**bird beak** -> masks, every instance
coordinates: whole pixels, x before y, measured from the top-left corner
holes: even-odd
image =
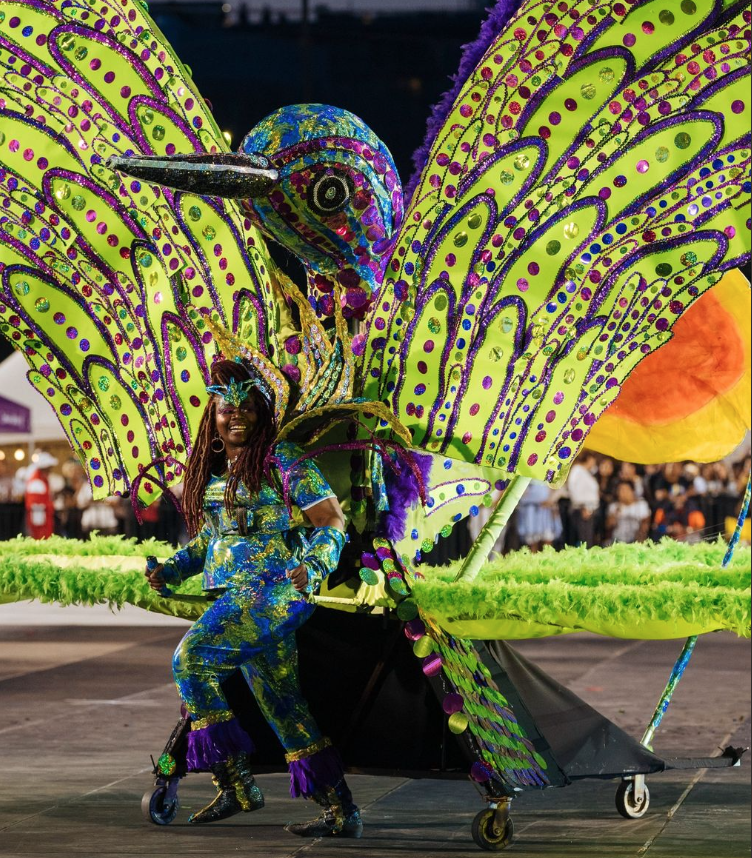
[[[106,164],[109,168],[150,183],[203,196],[212,196],[234,199],[249,199],[266,195],[279,180],[279,172],[271,167],[271,162],[260,154],[220,153],[165,156],[149,156],[137,155],[129,157],[111,156]]]

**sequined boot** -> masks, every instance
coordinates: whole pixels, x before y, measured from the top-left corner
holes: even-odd
[[[331,837],[337,837],[361,839],[363,831],[363,824],[359,809],[354,803],[346,782],[343,778],[336,787],[312,794],[311,798],[323,808],[323,814],[319,817],[308,822],[287,824],[285,830],[297,836],[310,838]]]
[[[250,812],[263,808],[265,803],[263,795],[254,778],[250,768],[250,757],[245,753],[211,767],[218,794],[210,804],[190,817],[188,822],[192,824],[205,824],[228,818],[240,812]]]

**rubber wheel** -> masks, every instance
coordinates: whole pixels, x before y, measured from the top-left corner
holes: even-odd
[[[514,835],[514,825],[511,818],[507,817],[502,828],[499,828],[498,811],[489,808],[478,813],[472,823],[472,836],[474,841],[482,850],[499,852],[504,850],[512,843]]]
[[[177,798],[172,802],[166,804],[165,799],[167,791],[167,787],[161,786],[152,791],[146,792],[143,797],[141,803],[141,809],[144,816],[147,820],[157,825],[168,825],[173,822],[179,809],[179,802]]]
[[[650,801],[650,794],[646,785],[644,789],[644,799],[639,804],[635,799],[635,788],[634,781],[623,781],[619,786],[616,793],[615,800],[616,809],[622,817],[633,820],[643,818],[649,809]]]

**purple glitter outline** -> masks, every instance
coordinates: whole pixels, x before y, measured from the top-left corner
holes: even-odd
[[[210,375],[204,359],[203,350],[192,341],[191,332],[189,328],[181,318],[172,313],[163,313],[161,320],[161,326],[162,346],[164,354],[164,383],[173,406],[180,428],[183,443],[187,452],[192,448],[192,442],[187,415],[175,381],[175,370],[173,366],[171,345],[169,336],[168,325],[175,325],[191,343],[205,382]]]
[[[504,204],[507,211],[517,206],[533,185],[541,177],[548,155],[548,145],[544,140],[538,137],[528,137],[518,139],[498,148],[494,154],[482,160],[458,182],[458,200],[467,189],[479,181],[488,172],[497,165],[499,160],[508,157],[518,151],[534,148],[539,150],[539,160],[526,178],[517,194]]]
[[[75,69],[65,57],[55,41],[48,39],[48,47],[52,56],[56,59],[60,66],[79,87],[90,96],[105,113],[110,121],[128,138],[130,128],[117,111],[112,108],[105,96],[80,74]],[[85,38],[91,37],[95,41],[102,43],[109,42],[107,38],[97,37],[96,31],[74,24],[67,24],[55,29],[66,32],[72,32]],[[71,98],[64,92],[60,91],[59,95],[67,99]]]
[[[583,123],[582,131],[575,136],[573,144],[549,172],[548,176],[554,173],[565,159],[571,156],[572,150],[577,149],[592,131],[591,121],[603,108],[608,100],[612,99],[617,91],[633,80],[636,72],[636,65],[633,57],[627,50],[615,47],[602,49],[597,52],[571,64],[566,77],[552,76],[536,93],[534,98],[530,99],[518,118],[517,125],[517,130],[522,134],[535,113],[540,109],[542,103],[555,90],[568,83],[571,77],[590,66],[607,59],[616,59],[627,60],[622,80],[608,99],[601,102],[594,109],[590,119]]]
[[[611,270],[599,291],[601,304],[623,273],[641,263],[644,258],[669,250],[684,246],[693,246],[699,241],[717,241],[720,246],[706,266],[714,268],[725,252],[723,245],[728,245],[726,237],[714,231],[677,236],[640,248],[636,254],[625,259]],[[578,341],[593,328],[602,327],[609,318],[590,313],[576,325]],[[609,355],[605,360],[594,360],[590,371],[586,379],[586,385],[601,370],[606,361],[612,359],[613,355]],[[584,389],[580,399],[574,406],[578,409],[585,401],[593,405],[603,394],[603,389],[599,388],[598,392],[589,398]],[[549,449],[549,456],[555,454],[564,442],[560,434],[553,439]],[[573,340],[562,355],[562,358],[569,354],[578,344]],[[585,432],[581,443],[577,445],[577,450],[583,448],[591,427]],[[657,350],[657,348],[648,353],[634,365],[632,372],[644,359]],[[703,293],[701,293],[688,303],[685,312]],[[630,339],[634,340],[638,333],[637,324]],[[643,314],[643,320],[650,310],[649,306]],[[644,327],[639,329],[639,333],[644,333]],[[590,406],[587,410],[595,412]],[[600,413],[605,412],[610,405]],[[639,269],[636,273],[640,277]],[[595,298],[591,305],[595,303]]]
[[[137,398],[135,393],[125,381],[119,371],[119,367],[99,355],[89,355],[83,363],[83,370],[87,388],[92,394],[91,398],[97,400],[90,379],[90,365],[99,366],[109,371],[116,377],[136,408],[144,424],[150,446],[150,452],[153,456],[158,449],[156,434],[146,411],[146,406]],[[100,408],[100,416],[105,420],[113,434],[120,441],[121,431],[114,426],[107,412]],[[130,468],[125,465],[124,458],[121,453],[120,460],[126,487],[129,487],[128,475]],[[134,466],[138,468],[138,462]]]
[[[415,315],[407,327],[404,339],[395,356],[400,358],[400,364],[404,365],[407,361],[409,349],[414,344],[413,340],[415,329],[423,318],[424,314],[430,312],[429,304],[438,294],[444,294],[448,301],[446,314],[448,322],[454,316],[459,300],[450,281],[438,277],[425,292],[423,296],[424,300],[423,306],[419,310],[416,303]],[[440,408],[441,403],[438,399],[445,388],[447,367],[451,351],[450,340],[447,332],[442,352],[437,381],[437,395],[426,422],[425,437],[431,434],[431,426],[436,409]],[[392,401],[396,409],[401,398],[407,379],[407,373],[402,372],[392,394]],[[407,397],[415,396],[408,392]]]
[[[98,401],[87,375],[87,367],[92,361],[101,364],[119,378],[116,369],[104,359],[96,356],[88,356],[82,363],[83,376],[67,358],[65,352],[54,344],[47,336],[43,329],[38,326],[11,292],[9,282],[10,274],[25,270],[23,266],[8,266],[2,273],[2,286],[5,302],[11,306],[40,341],[44,343],[47,350],[53,353],[58,364],[70,380],[89,400]],[[79,416],[79,422],[85,427],[88,434],[97,440],[99,454],[103,462],[110,457],[103,454],[99,439],[97,429],[80,410],[75,401],[70,398],[63,386],[63,381],[53,373],[53,378],[45,377],[46,384],[53,384]],[[60,424],[68,437],[75,441],[76,446],[80,446],[75,439],[75,433],[67,431],[61,414],[52,406]],[[68,289],[55,280],[47,285],[65,293],[70,293]],[[47,279],[31,268],[26,274],[43,279]],[[103,418],[108,427],[112,432],[113,426],[102,414]],[[80,304],[80,299],[74,294],[68,295]],[[87,461],[90,457],[82,448],[82,453]],[[120,464],[125,474],[125,468],[121,457]],[[92,319],[99,329],[100,325],[97,319]],[[110,482],[110,487],[114,488],[114,476]],[[110,340],[107,335],[104,340]]]
[[[212,307],[218,312],[224,323],[226,323],[226,319],[223,306],[218,295],[214,281],[210,274],[211,270],[205,253],[198,240],[187,225],[182,213],[180,204],[184,196],[192,197],[193,195],[182,192],[173,192],[168,189],[164,189],[166,198],[169,192],[170,197],[169,201],[173,216],[180,227],[183,234],[192,246],[199,262],[194,266],[202,272],[201,282],[208,291],[211,298]],[[204,202],[211,203],[210,199],[202,198]],[[225,216],[223,219],[226,226],[228,220]],[[162,258],[157,249],[157,255]]]
[[[713,134],[691,159],[687,160],[675,170],[660,180],[660,185],[655,185],[643,194],[634,199],[628,206],[619,212],[618,218],[624,219],[637,213],[646,204],[665,191],[666,187],[678,181],[681,177],[697,170],[718,145],[723,133],[723,122],[714,112],[698,111],[691,114],[691,122],[710,121],[714,128]],[[689,123],[687,115],[681,114],[668,117],[664,120],[653,124],[635,136],[630,144],[629,151],[636,146],[668,128],[679,125],[685,126]],[[588,180],[589,185],[596,177],[616,164],[627,153],[620,151],[602,165]]]
[[[564,270],[572,260],[581,254],[583,248],[593,240],[593,236],[603,229],[606,216],[606,207],[601,199],[593,197],[583,197],[561,211],[527,236],[525,247],[518,248],[507,260],[494,279],[494,285],[503,281],[509,269],[531,244],[562,220],[567,219],[580,209],[596,207],[598,215],[588,237],[582,240],[576,249],[562,262],[559,271]],[[531,332],[526,323],[535,315],[535,311],[529,314],[526,302],[519,296],[511,295],[504,299],[490,312],[482,313],[483,319],[476,338],[468,351],[466,366],[471,368],[479,351],[485,343],[486,331],[509,305],[509,299],[514,299],[523,308],[522,315],[518,315],[518,328],[515,359],[523,353],[531,340]],[[508,372],[495,406],[484,428],[481,445],[475,461],[479,465],[487,447],[494,424],[498,421],[511,381],[511,376]],[[467,375],[463,379],[446,431],[447,435],[442,445],[442,450],[448,449],[453,430],[461,413],[457,403],[462,403],[468,384]],[[527,434],[521,426],[515,447],[519,448]],[[505,419],[505,426],[516,413],[513,402]],[[549,292],[549,297],[560,288],[557,275]],[[564,305],[559,317],[569,312],[568,305]],[[557,362],[550,362],[549,368],[555,366]],[[511,358],[507,365],[512,366],[514,362]],[[530,416],[536,413],[538,409],[533,409]],[[494,455],[494,460],[498,458],[498,451]],[[502,431],[499,440],[505,437]],[[499,293],[496,287],[494,294]]]
[[[452,79],[452,86],[434,107],[427,121],[427,129],[423,144],[413,155],[414,172],[404,189],[404,197],[409,209],[411,205],[413,196],[419,184],[432,149],[447,119],[456,100],[475,69],[492,45],[502,34],[505,27],[524,4],[524,0],[497,0],[495,6],[488,10],[488,16],[482,25],[479,35],[475,41],[465,46],[458,72]]]
[[[120,283],[116,271],[109,266],[100,255],[95,252],[80,232],[75,229],[67,214],[60,209],[54,196],[51,192],[50,185],[52,178],[63,178],[81,185],[97,197],[107,204],[107,197],[115,199],[98,184],[91,180],[87,175],[74,173],[56,168],[52,168],[45,173],[42,184],[46,202],[52,210],[62,218],[66,224],[71,223],[72,231],[76,234],[75,243],[83,253],[94,270],[102,273],[111,284],[116,284],[117,290],[120,296],[126,303],[131,303]],[[137,234],[144,232],[126,214],[121,216],[125,218],[130,228]],[[115,201],[115,208],[123,210],[121,205]]]
[[[18,57],[24,63],[30,65],[38,72],[42,74],[49,80],[53,78],[56,72],[53,68],[42,62],[39,58],[28,53],[18,44],[5,38],[4,36],[0,35],[0,47],[4,48],[10,55]],[[40,5],[30,0],[26,0],[27,5],[35,6]]]
[[[45,124],[37,122],[32,118],[8,108],[2,108],[0,111],[0,116],[5,116],[12,120],[17,121],[44,133],[54,141],[56,145],[60,145],[81,164],[81,159],[78,153],[69,140],[61,136],[49,126]],[[17,178],[21,175],[16,173],[9,168],[4,166],[7,171],[13,173]],[[48,170],[44,175],[47,175]]]
[[[259,332],[268,331],[269,322],[263,306],[265,302],[261,280],[262,274],[251,260],[245,234],[227,211],[225,207],[229,205],[230,201],[204,197],[204,202],[213,209],[229,230],[234,240],[245,269],[255,288],[255,295],[247,287],[243,287],[238,291],[250,296],[253,295],[254,304],[258,303]],[[260,231],[257,228],[257,238],[262,243],[261,247],[254,246],[262,258],[268,275],[269,259],[269,253]],[[238,205],[237,212],[240,219],[252,221],[250,214]],[[233,307],[233,331],[237,330],[238,321],[237,317],[238,306],[237,301]],[[260,340],[257,346],[263,354],[268,355],[266,340]],[[263,318],[263,326],[260,324]]]
[[[140,58],[110,35],[81,24],[69,23],[55,28],[50,34],[48,41],[50,52],[55,58],[63,70],[67,69],[71,78],[81,85],[88,92],[92,92],[89,88],[92,82],[84,78],[66,58],[59,48],[59,35],[67,33],[71,33],[98,43],[119,56],[136,71],[140,80],[152,93],[156,97],[165,95],[147,66],[142,62]],[[109,106],[105,94],[97,88],[96,92],[103,98],[105,105]],[[55,35],[55,41],[50,37]]]
[[[692,105],[693,109],[701,106],[721,90],[738,84],[739,81],[752,75],[752,68],[749,64],[744,66],[717,78],[717,79],[703,89],[692,101]]]
[[[205,148],[183,117],[176,113],[164,98],[160,100],[144,95],[138,95],[131,99],[128,106],[128,115],[131,123],[127,131],[134,134],[144,154],[156,154],[146,137],[137,115],[138,108],[144,106],[157,112],[173,123],[194,147],[194,152],[204,152]]]

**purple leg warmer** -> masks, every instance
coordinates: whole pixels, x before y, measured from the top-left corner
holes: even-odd
[[[197,730],[193,730],[188,734],[187,765],[188,771],[210,771],[211,767],[241,753],[251,753],[255,750],[254,745],[250,737],[241,727],[237,719],[233,718]]]
[[[290,794],[294,798],[302,797],[311,798],[315,793],[334,788],[340,784],[344,777],[343,765],[339,753],[335,748],[328,746],[300,759],[289,760],[289,767],[291,778]]]

